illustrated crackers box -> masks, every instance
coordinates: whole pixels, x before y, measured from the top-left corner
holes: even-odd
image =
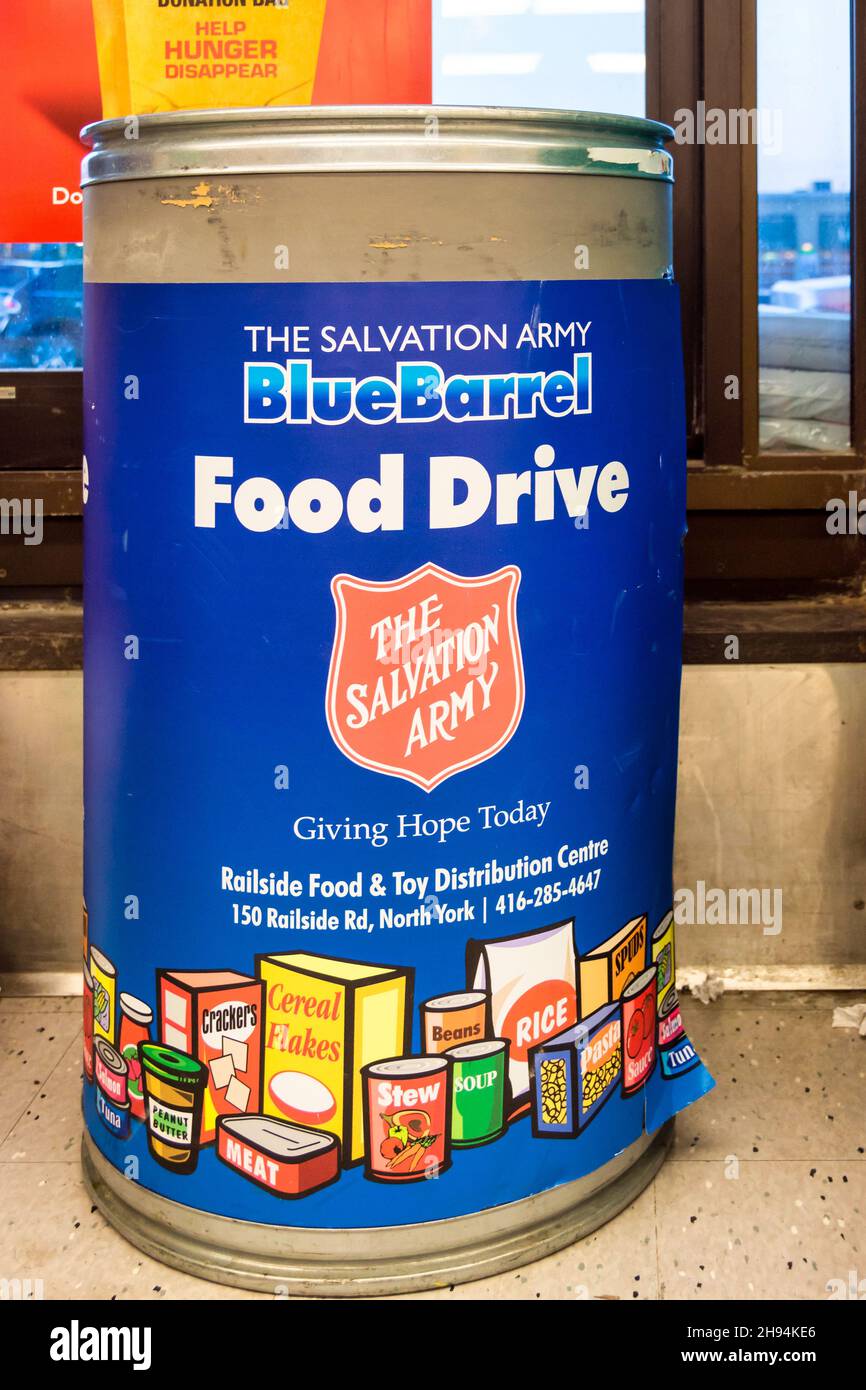
[[[612,936],[579,959],[578,973],[581,1017],[585,1018],[604,1006],[619,999],[626,986],[645,968],[647,949],[647,920],[645,914],[630,921]]]
[[[566,1031],[532,1049],[530,1056],[530,1074],[532,1098],[532,1130],[536,1137],[574,1137],[594,1116],[618,1086],[622,1073],[622,1026],[620,1004],[614,1003],[605,1006]]]
[[[164,1044],[195,1057],[208,1067],[208,1083],[203,1104],[199,1142],[205,1144],[214,1141],[217,1116],[255,1113],[260,1109],[262,1074],[262,1036],[264,1016],[264,992],[261,980],[229,970],[188,971],[160,970],[157,974],[159,1037]]]
[[[258,956],[257,968],[265,989],[264,1074],[262,1107],[265,1113],[309,1128],[327,1131],[339,1137],[344,1167],[360,1162],[364,1155],[362,1067],[382,1059],[402,1056],[410,1050],[413,970],[337,959],[301,952]]]

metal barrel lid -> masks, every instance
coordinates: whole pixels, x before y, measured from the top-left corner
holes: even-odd
[[[167,112],[102,121],[85,126],[80,138],[92,147],[82,163],[82,186],[122,180],[198,175],[209,176],[257,175],[270,173],[428,171],[571,173],[673,181],[673,161],[664,144],[674,135],[667,125],[634,117],[573,111],[483,107],[394,106],[390,107],[331,107],[327,106]]]

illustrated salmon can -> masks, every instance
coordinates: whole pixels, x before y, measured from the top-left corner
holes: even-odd
[[[632,1094],[646,1083],[655,1066],[656,1056],[656,969],[653,965],[639,975],[624,990],[622,996],[622,1027],[623,1051],[622,1089],[624,1095]]]
[[[508,1041],[495,1039],[463,1044],[452,1048],[448,1054],[453,1064],[452,1087],[451,1141],[454,1148],[466,1148],[488,1143],[500,1136],[505,1128]]]
[[[266,1115],[249,1115],[240,1117],[221,1116],[217,1121],[216,1148],[219,1159],[268,1191],[282,1197],[297,1198],[335,1181],[339,1175],[339,1144],[334,1136],[288,1123]]]
[[[452,1060],[444,1056],[425,1056],[388,1059],[363,1068],[365,1091],[365,1175],[375,1181],[402,1183],[437,1178],[449,1168],[451,1161],[450,1123],[451,1119]]]
[[[487,995],[476,990],[463,993],[437,996],[420,1004],[422,1040],[426,1052],[432,1054],[448,1051],[460,1044],[481,1041],[485,1036]]]
[[[684,1028],[679,1001],[675,988],[671,988],[666,991],[664,998],[658,1007],[658,1045],[660,1049],[664,1049],[679,1040],[684,1034]]]
[[[128,1064],[122,1055],[109,1043],[104,1038],[100,1037],[95,1040],[94,1048],[95,1058],[95,1074],[97,1085],[107,1098],[121,1105],[126,1103],[128,1098]]]
[[[92,126],[82,180],[84,219],[85,883],[96,1033],[114,1046],[152,1010],[152,1039],[138,1038],[146,1119],[118,1146],[96,1110],[98,1087],[84,1087],[84,1173],[95,1203],[134,1243],[193,1274],[315,1297],[406,1293],[496,1272],[565,1246],[635,1198],[665,1158],[674,1114],[710,1087],[706,1071],[668,1048],[660,1067],[647,935],[670,908],[680,686],[686,474],[682,341],[671,241],[672,131],[629,117],[490,108],[259,107],[156,112]],[[251,23],[247,6],[168,6],[160,20],[195,45],[221,36],[185,32],[199,24]]]

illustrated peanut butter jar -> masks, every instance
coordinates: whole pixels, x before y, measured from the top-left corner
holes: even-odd
[[[207,1068],[193,1057],[161,1044],[141,1043],[139,1049],[144,1087],[149,1152],[159,1163],[177,1173],[191,1173],[197,1165],[201,1113],[207,1074]]]

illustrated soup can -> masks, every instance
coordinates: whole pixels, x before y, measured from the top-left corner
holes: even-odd
[[[673,277],[670,129],[631,117],[484,107],[273,107],[141,114],[88,127],[82,179],[84,224],[85,884],[95,1034],[122,1052],[137,1049],[142,1076],[129,1076],[132,1131],[119,1146],[85,1086],[84,1178],[102,1213],[141,1248],[200,1277],[311,1296],[398,1294],[488,1275],[566,1246],[633,1200],[665,1158],[674,1115],[711,1084],[701,1065],[663,1079],[637,976],[658,964],[648,938],[671,907],[686,508],[685,419],[678,292]]]
[[[456,1148],[466,1148],[490,1142],[503,1132],[505,1124],[505,1096],[507,1080],[507,1058],[509,1045],[507,1040],[491,1040],[465,1044],[451,1049],[448,1054],[453,1064],[451,1143]]]
[[[657,977],[655,967],[649,967],[626,988],[622,995],[622,1031],[623,1045],[622,1086],[623,1094],[628,1095],[645,1085],[653,1070],[656,1058],[656,1007]]]

